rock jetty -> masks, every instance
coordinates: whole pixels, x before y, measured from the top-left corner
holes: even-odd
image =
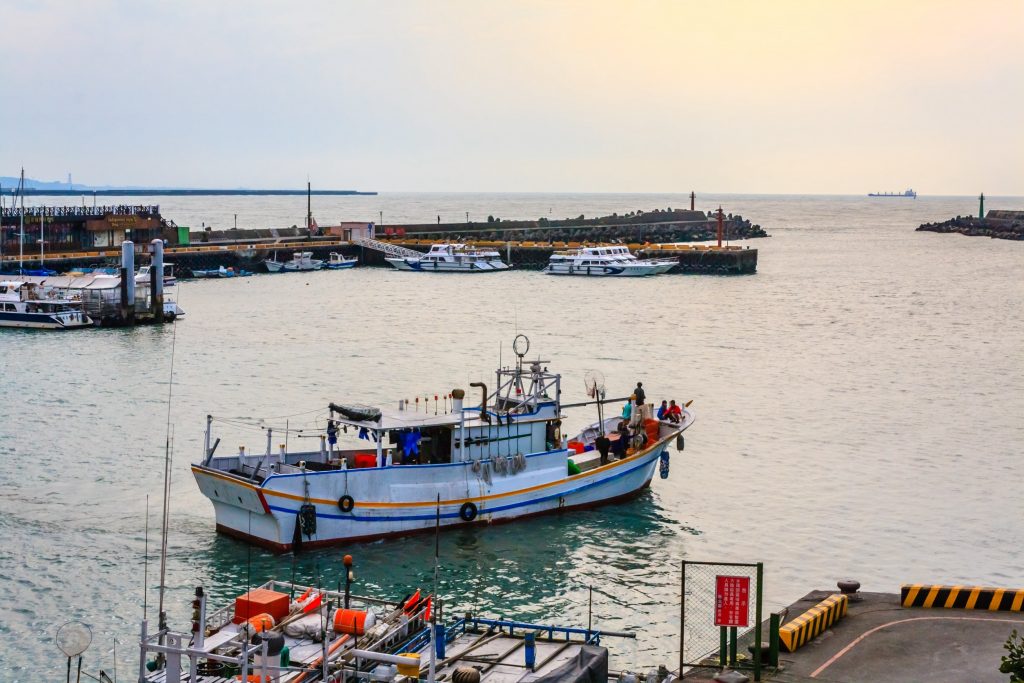
[[[428,239],[464,240],[569,242],[574,241],[634,243],[692,242],[714,240],[717,233],[717,220],[715,213],[667,208],[590,218],[582,216],[567,219],[507,220],[488,215],[486,222],[415,224],[385,226],[383,233],[394,233]],[[730,241],[770,236],[762,227],[737,214],[727,213],[724,220],[724,236]]]
[[[959,216],[943,222],[922,224],[917,230],[941,233],[958,233],[970,236],[985,236],[997,239],[1018,240],[1024,240],[1024,211],[1014,210],[990,210],[983,219],[972,216]]]

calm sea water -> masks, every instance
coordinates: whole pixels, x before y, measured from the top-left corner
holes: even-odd
[[[760,250],[758,274],[745,277],[673,276],[635,281],[560,279],[525,271],[477,278],[370,269],[182,283],[175,292],[188,317],[173,327],[62,333],[0,332],[0,576],[0,681],[49,680],[64,672],[53,634],[66,619],[82,619],[95,630],[86,669],[113,668],[116,643],[119,675],[129,676],[144,601],[155,620],[156,562],[150,564],[148,594],[142,581],[146,495],[150,495],[150,550],[157,548],[170,356],[175,353],[172,412],[174,449],[167,604],[173,625],[186,628],[192,587],[201,583],[222,600],[272,576],[336,582],[343,551],[356,556],[359,591],[396,599],[432,577],[433,538],[409,538],[305,554],[293,562],[215,535],[212,508],[197,490],[187,466],[201,451],[204,415],[247,418],[294,415],[293,427],[309,420],[332,399],[384,403],[442,392],[492,374],[500,351],[521,331],[562,376],[567,400],[584,399],[583,373],[599,368],[614,395],[643,380],[650,399],[693,399],[698,418],[682,454],[673,454],[671,474],[634,502],[581,513],[442,534],[441,592],[457,612],[478,607],[496,615],[586,624],[590,586],[595,625],[640,633],[636,642],[614,643],[621,664],[644,665],[675,661],[680,560],[764,561],[768,610],[846,577],[858,578],[867,590],[894,591],[906,581],[1024,585],[1020,459],[1024,428],[1024,243],[913,232],[919,223],[977,211],[973,198],[870,199],[859,197],[703,196],[699,208],[726,208],[765,226],[773,237],[749,243]],[[323,225],[340,219],[410,221],[564,216],[689,205],[685,195],[397,195],[314,199],[314,213]],[[255,227],[302,223],[306,198],[161,198],[162,212],[180,224]],[[224,447],[264,447],[259,431],[224,432]],[[990,198],[989,208],[1024,208],[1023,198]],[[577,409],[568,426],[580,426],[595,416]]]

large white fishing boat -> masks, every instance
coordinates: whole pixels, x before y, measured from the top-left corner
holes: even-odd
[[[407,271],[446,272],[493,272],[509,270],[510,266],[502,261],[499,252],[492,250],[471,248],[464,244],[433,244],[429,252],[418,256],[402,256],[386,257],[386,261],[397,269]]]
[[[54,291],[46,293],[37,285],[21,281],[0,281],[0,327],[34,328],[41,329],[70,329],[92,326],[93,320],[83,312],[82,302],[64,298]]]
[[[465,406],[463,391],[455,388],[441,410],[436,396],[432,411],[400,401],[396,410],[330,403],[328,423],[318,426],[319,450],[290,453],[283,445],[274,451],[272,429],[266,426],[266,452],[215,454],[217,442],[211,447],[213,416],[207,418],[205,456],[191,467],[199,487],[215,506],[217,530],[280,551],[288,551],[300,545],[322,545],[430,530],[438,518],[441,526],[496,522],[630,498],[648,486],[661,459],[667,477],[668,447],[674,442],[682,448],[682,432],[694,422],[694,413],[685,407],[678,423],[638,418],[650,410],[635,410],[631,426],[612,433],[620,418],[600,420],[569,440],[561,432],[564,407],[562,400],[561,376],[548,371],[545,360],[524,361],[530,343],[521,334],[516,340],[517,364],[496,371],[497,388],[490,394],[481,382],[469,385],[481,389],[481,405]],[[603,459],[596,447],[603,432],[620,445],[618,457]],[[338,448],[333,443],[342,431],[361,447]]]
[[[547,265],[542,272],[554,275],[602,276],[632,277],[654,275],[666,273],[678,264],[673,259],[640,259],[635,256],[624,246],[599,246],[597,247],[584,247],[569,251],[563,251],[552,254]]]

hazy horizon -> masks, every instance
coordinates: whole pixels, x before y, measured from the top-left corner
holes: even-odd
[[[1020,0],[879,2],[784,0],[769,4],[733,0],[711,3],[658,1],[479,3],[463,0],[422,3],[311,2],[296,6],[262,2],[148,4],[109,0],[84,4],[63,0],[1,0],[7,30],[0,44],[0,58],[7,64],[5,92],[16,95],[0,111],[0,127],[9,132],[0,151],[0,167],[38,178],[116,186],[223,188],[302,188],[308,175],[318,188],[389,192],[689,192],[846,195],[913,189],[931,196],[1024,195],[1024,52],[1018,44],[1024,9]]]

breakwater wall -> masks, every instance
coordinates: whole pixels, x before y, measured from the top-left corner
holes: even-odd
[[[984,236],[996,239],[1017,240],[1024,240],[1024,211],[998,210],[990,210],[983,219],[972,216],[959,216],[942,222],[921,224],[916,231],[926,231],[940,233],[957,233],[969,236]]]
[[[412,237],[437,241],[536,241],[559,242],[585,241],[590,242],[657,243],[709,241],[717,237],[717,218],[709,212],[667,209],[587,219],[582,216],[573,219],[553,220],[542,218],[535,221],[508,221],[489,216],[487,222],[387,225],[378,227],[378,234]],[[725,237],[730,240],[738,240],[765,237],[769,236],[761,227],[737,214],[726,214],[723,223]]]

